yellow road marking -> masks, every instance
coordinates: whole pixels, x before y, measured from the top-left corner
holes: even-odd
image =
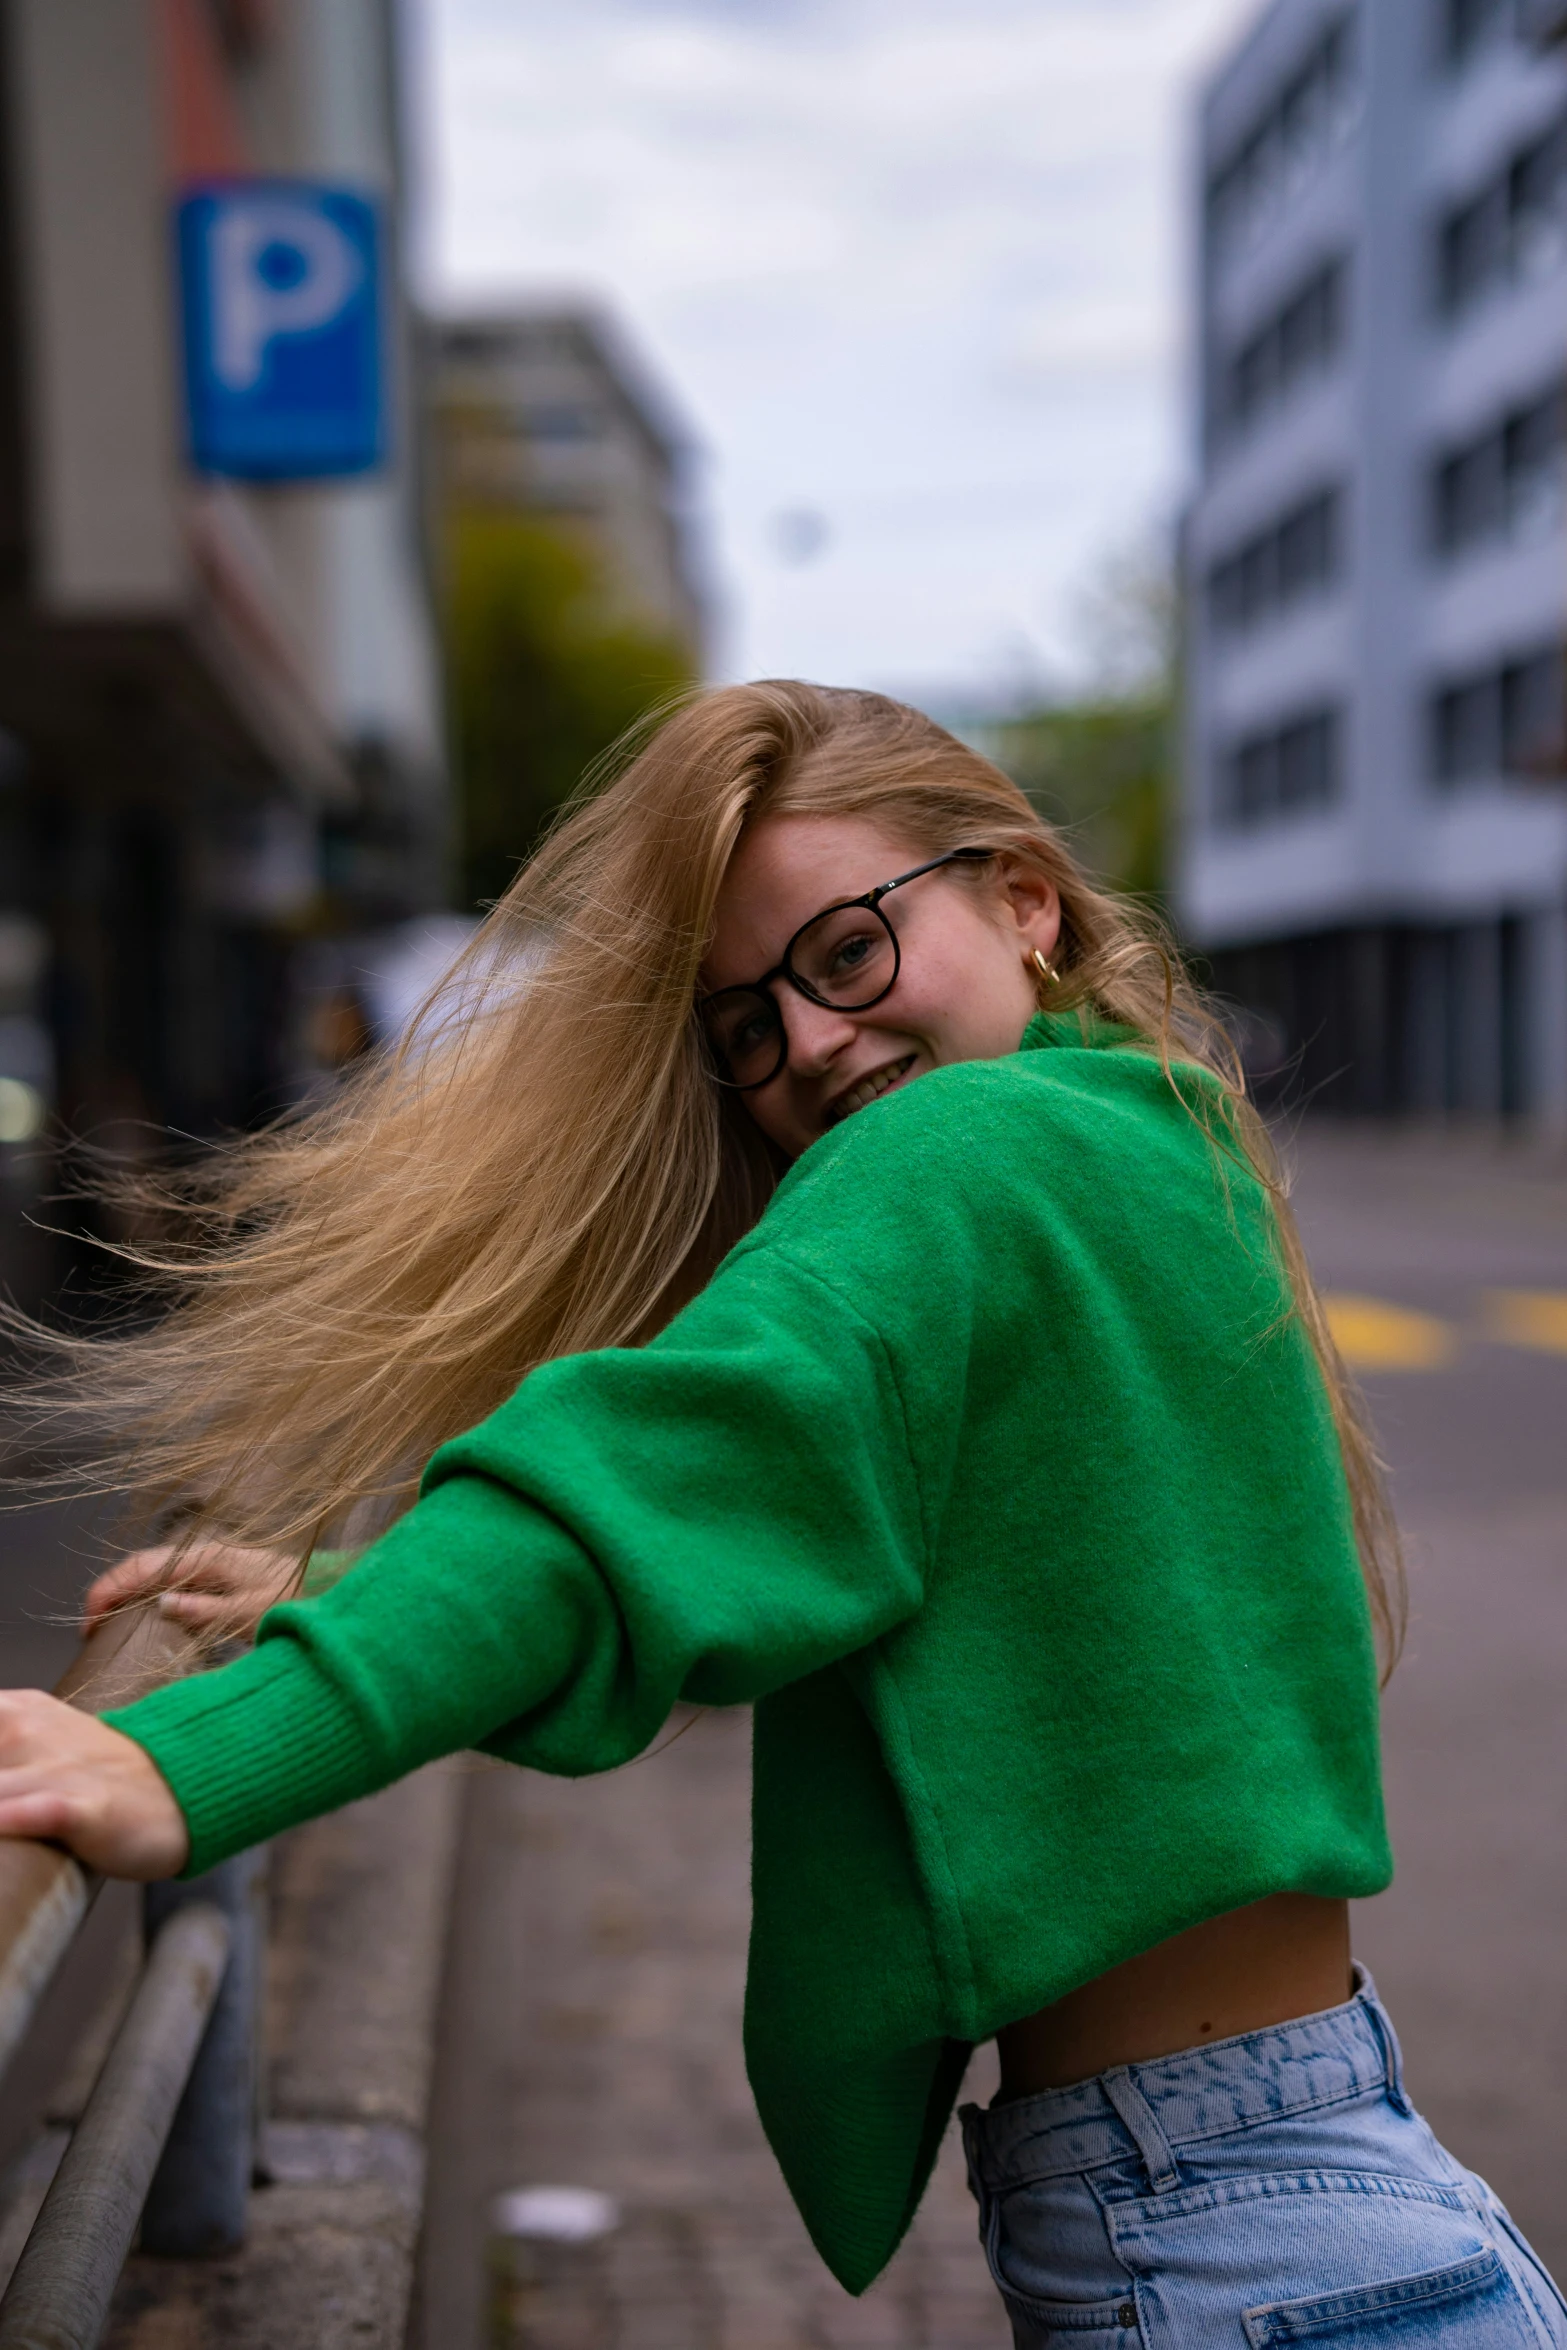
[[[1500,1290],[1487,1292],[1482,1302],[1482,1327],[1485,1337],[1515,1346],[1558,1353],[1567,1353],[1567,1292],[1554,1291]]]
[[[1457,1332],[1443,1320],[1363,1294],[1333,1293],[1323,1300],[1329,1327],[1345,1362],[1355,1370],[1432,1370],[1445,1367],[1457,1357]]]

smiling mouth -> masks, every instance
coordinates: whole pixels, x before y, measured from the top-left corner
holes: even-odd
[[[917,1055],[912,1053],[873,1072],[827,1105],[827,1125],[836,1125],[896,1085],[912,1068]]]

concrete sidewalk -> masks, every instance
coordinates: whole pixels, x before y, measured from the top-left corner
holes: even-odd
[[[954,2132],[911,2236],[881,2281],[858,2302],[835,2285],[808,2241],[759,2128],[742,2070],[741,2013],[749,1907],[749,1715],[732,1712],[687,1716],[657,1752],[611,1777],[565,1784],[495,1766],[472,1783],[447,1992],[448,2036],[438,2077],[419,2350],[524,2350],[500,2306],[486,2332],[485,2211],[494,2194],[518,2186],[567,2185],[603,2189],[623,2202],[625,2221],[606,2258],[619,2350],[1006,2350],[1011,2335],[986,2270]],[[975,2061],[967,2094],[992,2094],[993,2051]]]
[[[280,1840],[273,1855],[266,2045],[268,2113],[246,2244],[226,2257],[182,2260],[133,2255],[120,2280],[103,2350],[399,2350],[404,2340],[423,2205],[426,2113],[461,1785],[453,1766],[440,1765]]]

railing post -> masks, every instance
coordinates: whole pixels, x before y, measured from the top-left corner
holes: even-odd
[[[143,2252],[170,2257],[191,2257],[233,2249],[243,2241],[255,2158],[260,2064],[260,2016],[264,1968],[267,1847],[260,1847],[231,1859],[197,1879],[148,1885],[144,1895],[144,1930],[148,1948],[171,1913],[194,1902],[215,1905],[231,1922],[230,1957],[219,1994],[150,2187],[141,2222],[140,2243]]]
[[[98,1890],[98,1880],[63,1850],[27,1840],[0,1840],[0,2074],[27,2033],[37,2006]],[[143,1602],[99,1623],[55,1688],[55,1695],[89,1713],[129,1701],[166,1678],[194,1654],[191,1637]]]
[[[229,1920],[210,1904],[192,1901],[166,1924],[63,2158],[0,2305],[0,2350],[96,2350],[160,2150],[225,1972],[230,1936]]]

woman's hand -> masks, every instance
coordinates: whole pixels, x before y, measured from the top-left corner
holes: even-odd
[[[184,1818],[165,1780],[139,1744],[93,1717],[37,1689],[0,1690],[0,1836],[45,1839],[66,1845],[85,1865],[109,1875],[148,1881],[178,1874],[189,1855],[189,1838]]]
[[[263,1614],[292,1590],[298,1578],[297,1560],[268,1550],[208,1542],[183,1549],[169,1545],[135,1552],[96,1578],[83,1603],[83,1632],[90,1633],[109,1615],[131,1603],[156,1595],[159,1612],[190,1631],[232,1638],[252,1632]]]

